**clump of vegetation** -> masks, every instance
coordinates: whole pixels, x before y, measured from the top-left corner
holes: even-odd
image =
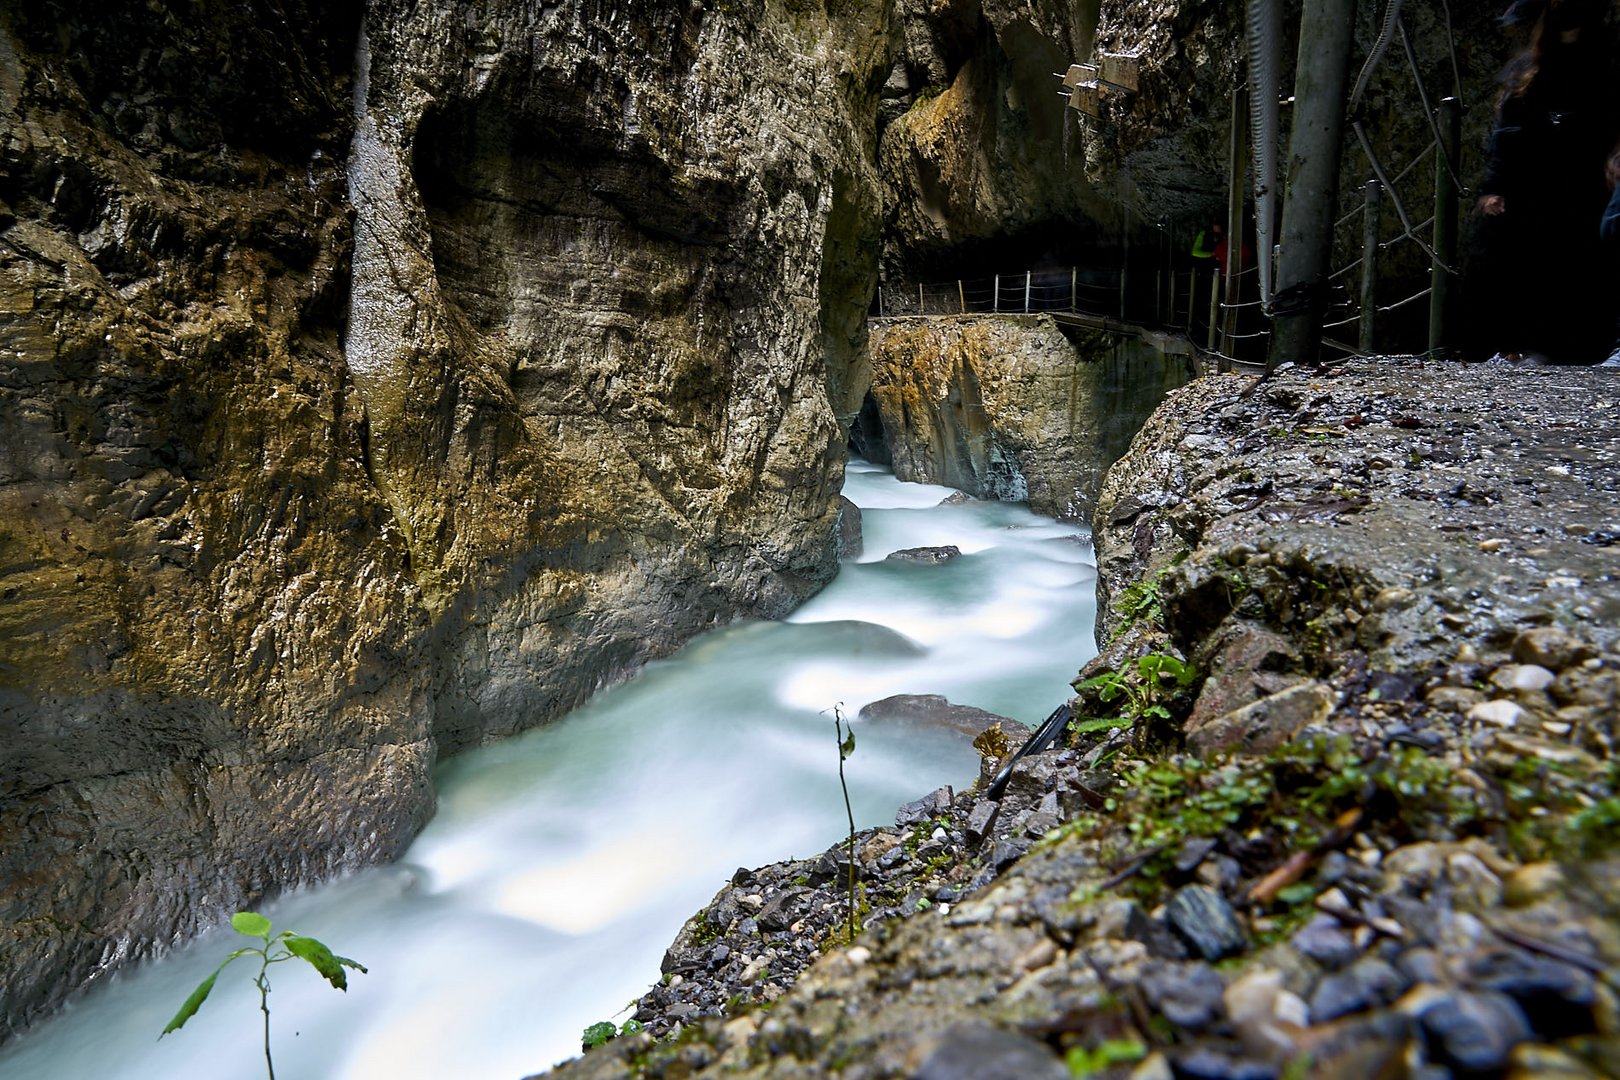
[[[1393,836],[1399,841],[1455,839],[1463,835],[1497,835],[1516,859],[1590,859],[1620,847],[1620,763],[1602,769],[1521,757],[1478,785],[1460,782],[1455,763],[1400,744],[1386,749],[1337,737],[1287,744],[1262,757],[1211,761],[1181,756],[1136,763],[1122,772],[1120,794],[1107,800],[1100,812],[1075,818],[1060,833],[1112,837],[1138,890],[1151,894],[1172,869],[1179,849],[1191,840],[1239,837],[1256,873],[1288,855],[1298,858],[1342,842],[1352,826]],[[1309,885],[1284,880],[1263,891],[1263,900],[1288,906],[1308,902],[1315,890]]]
[[[1148,1055],[1148,1048],[1142,1041],[1132,1038],[1120,1039],[1105,1039],[1094,1047],[1078,1046],[1070,1048],[1066,1056],[1066,1063],[1071,1076],[1077,1078],[1087,1078],[1117,1065],[1131,1064],[1140,1061]]]
[[[611,1021],[600,1021],[585,1028],[582,1034],[582,1050],[589,1050],[602,1045],[622,1035],[630,1035],[643,1030],[643,1025],[631,1018],[621,1027],[616,1025]]]
[[[1163,617],[1163,600],[1160,592],[1163,572],[1129,585],[1113,600],[1113,609],[1119,619],[1110,640],[1116,639],[1133,626],[1143,622],[1162,627]]]
[[[356,961],[333,954],[329,948],[316,939],[285,930],[272,936],[272,923],[268,918],[253,912],[236,912],[230,920],[233,929],[246,936],[259,939],[262,944],[236,949],[193,991],[159,1037],[178,1030],[195,1014],[210,994],[219,975],[233,960],[246,956],[258,956],[261,964],[254,980],[259,992],[263,1024],[263,1047],[268,1076],[273,1080],[275,1075],[271,1048],[268,970],[271,965],[296,958],[304,960],[336,989],[347,991],[346,968],[366,972],[366,968]]]
[[[1144,721],[1151,723],[1172,720],[1170,702],[1177,696],[1191,689],[1200,678],[1195,668],[1176,657],[1160,653],[1150,653],[1136,659],[1134,670],[1128,667],[1125,672],[1109,670],[1074,684],[1076,690],[1083,694],[1091,690],[1103,704],[1121,703],[1120,711],[1113,717],[1079,719],[1071,724],[1071,731],[1077,734],[1110,728],[1134,726]]]

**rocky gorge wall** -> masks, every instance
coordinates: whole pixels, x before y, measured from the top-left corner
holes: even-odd
[[[1084,135],[1058,95],[1054,73],[1090,56],[1101,6],[1098,0],[1007,2],[1000,0],[902,1],[898,6],[900,49],[885,87],[880,157],[885,196],[884,263],[890,281],[985,275],[1024,266],[986,267],[978,262],[1010,244],[1028,256],[1047,254],[1051,244],[1096,236],[1111,229],[1118,218],[1107,197],[1112,185],[1084,176]]]
[[[398,853],[433,809],[430,769],[438,753],[547,720],[637,664],[721,619],[783,612],[831,576],[843,436],[834,418],[859,404],[865,305],[875,276],[877,91],[891,64],[885,5],[397,3],[307,5],[294,1],[234,10],[24,2],[0,14],[0,822],[0,1039],[89,982],[275,890]]]
[[[876,321],[871,337],[872,386],[868,404],[852,434],[856,448],[871,459],[891,464],[900,480],[951,485],[980,498],[1027,501],[1035,512],[1062,519],[1089,521],[1105,472],[1167,392],[1192,377],[1191,356],[1165,354],[1162,343],[1102,330],[1059,328],[1050,316],[953,316]]]

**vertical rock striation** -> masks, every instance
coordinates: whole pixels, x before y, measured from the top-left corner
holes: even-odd
[[[369,12],[350,177],[357,217],[351,362],[370,420],[375,478],[406,532],[428,605],[455,661],[438,720],[440,741],[457,746],[575,704],[606,674],[638,663],[720,617],[783,612],[830,578],[840,455],[834,408],[846,412],[874,259],[860,239],[877,221],[871,107],[889,47],[882,11],[829,15],[818,7],[569,4],[537,11],[521,5],[376,3]]]
[[[1048,317],[962,316],[885,321],[872,333],[873,381],[870,401],[876,422],[867,417],[859,433],[883,440],[880,449],[901,479],[952,485],[980,497],[1028,502],[1036,512],[1070,520],[1089,520],[1107,467],[1125,451],[1138,428],[1168,391],[1188,380],[1189,358],[1163,355],[1150,343],[1104,331],[1075,329],[1066,334]]]
[[[416,644],[424,625],[401,534],[365,472],[365,414],[347,375],[341,346],[350,231],[340,162],[348,139],[346,85],[357,7],[287,3],[279,11],[179,13],[72,2],[10,5],[0,21],[0,511],[0,1036],[120,962],[147,954],[272,888],[396,853],[431,810],[430,682]]]
[[[784,611],[831,575],[841,456],[837,415],[853,415],[863,389],[864,310],[877,267],[876,96],[891,59],[885,5],[596,3],[278,3],[192,11],[26,0],[0,15],[0,854],[0,1039],[120,962],[148,954],[270,891],[396,854],[431,812],[435,753],[547,720],[601,684],[719,619]]]

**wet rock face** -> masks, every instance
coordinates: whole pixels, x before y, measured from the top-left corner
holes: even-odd
[[[347,84],[358,5],[282,5],[287,22],[248,9],[167,15],[141,5],[9,4],[0,20],[0,566],[0,1012],[0,1038],[117,963],[144,955],[274,888],[396,854],[432,810],[429,678],[416,643],[426,626],[399,531],[366,472],[365,416],[345,372],[341,347],[350,231],[340,162],[348,142]]]
[[[890,48],[882,11],[756,8],[562,6],[533,19],[516,7],[376,5],[363,47],[366,80],[350,173],[357,220],[351,360],[369,418],[379,485],[405,523],[434,608],[447,611],[472,594],[476,610],[449,634],[459,658],[437,731],[450,746],[476,740],[577,703],[608,672],[627,669],[732,612],[783,613],[833,573],[840,415],[854,415],[864,305],[876,268],[861,240],[876,223],[877,190],[870,147],[875,88]],[[839,44],[813,65],[804,58],[825,40]]]
[[[1093,223],[1109,219],[1105,202],[1082,177],[1083,142],[1073,113],[1066,113],[1052,74],[1089,55],[1099,3],[903,2],[899,6],[901,49],[884,90],[885,122],[881,151],[887,222],[884,260],[891,275],[909,280],[1007,237],[1018,238],[1044,228],[1048,239],[1027,238],[1027,250],[1045,254],[1053,221],[1074,224],[1076,235],[1095,235]],[[993,273],[998,267],[978,267],[974,275]]]
[[[900,479],[951,485],[982,498],[1025,501],[1037,512],[1066,520],[1088,520],[1106,467],[1124,451],[1136,429],[1168,391],[1189,377],[1185,359],[1163,356],[1140,341],[1080,330],[1072,340],[1047,318],[970,316],[882,321],[874,325],[871,342],[872,380],[871,400],[883,447]]]
[[[0,721],[0,1037],[122,959],[141,956],[275,889],[398,853],[432,809],[429,773],[435,754],[542,721],[719,618],[783,612],[831,576],[841,455],[837,417],[855,413],[878,214],[873,117],[891,46],[884,10],[842,6],[527,4],[289,4],[179,14],[160,5],[14,4],[0,18]]]
[[[1208,378],[1180,392],[1177,410],[1149,424],[1112,476],[1100,502],[1096,534],[1100,572],[1109,583],[1159,580],[1172,635],[1209,645],[1208,669],[1221,671],[1224,655],[1244,658],[1238,669],[1301,674],[1301,656],[1332,657],[1335,645],[1362,651],[1372,671],[1399,673],[1487,661],[1491,671],[1513,659],[1574,667],[1615,641],[1612,535],[1606,524],[1617,514],[1615,388],[1599,368],[1521,373],[1497,366],[1427,365],[1410,359],[1352,365],[1325,376],[1292,369],[1245,394],[1238,378]],[[1533,695],[1551,682],[1515,667],[1486,688],[1493,696]],[[1099,638],[1111,637],[1126,618],[1116,603],[1099,620]],[[1384,698],[1410,697],[1425,684],[1384,686]]]

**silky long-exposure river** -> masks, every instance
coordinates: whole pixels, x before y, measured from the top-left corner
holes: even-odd
[[[898,693],[931,693],[1036,724],[1069,695],[1068,682],[1093,653],[1094,567],[1086,533],[1007,503],[942,504],[950,489],[902,483],[858,460],[850,464],[844,493],[864,509],[865,551],[829,587],[784,622],[739,624],[708,634],[556,723],[446,762],[439,771],[440,811],[400,862],[279,899],[261,909],[279,926],[317,937],[370,968],[339,995],[301,964],[272,968],[272,1039],[278,1075],[299,1080],[515,1080],[577,1053],[582,1028],[615,1017],[659,976],[659,959],[687,916],[702,906],[737,868],[823,851],[846,830],[831,709],[853,716],[865,703]],[[249,1079],[265,1075],[257,997],[247,960],[227,969],[207,1003],[181,1032],[157,1036],[192,988],[243,938],[221,927],[152,964],[125,971],[0,1052],[0,1075],[10,1080]],[[858,826],[891,821],[896,807],[945,783],[964,785],[976,775],[977,756],[961,735],[856,722],[859,748],[846,766]],[[884,559],[898,549],[950,544],[964,554],[939,565]]]

